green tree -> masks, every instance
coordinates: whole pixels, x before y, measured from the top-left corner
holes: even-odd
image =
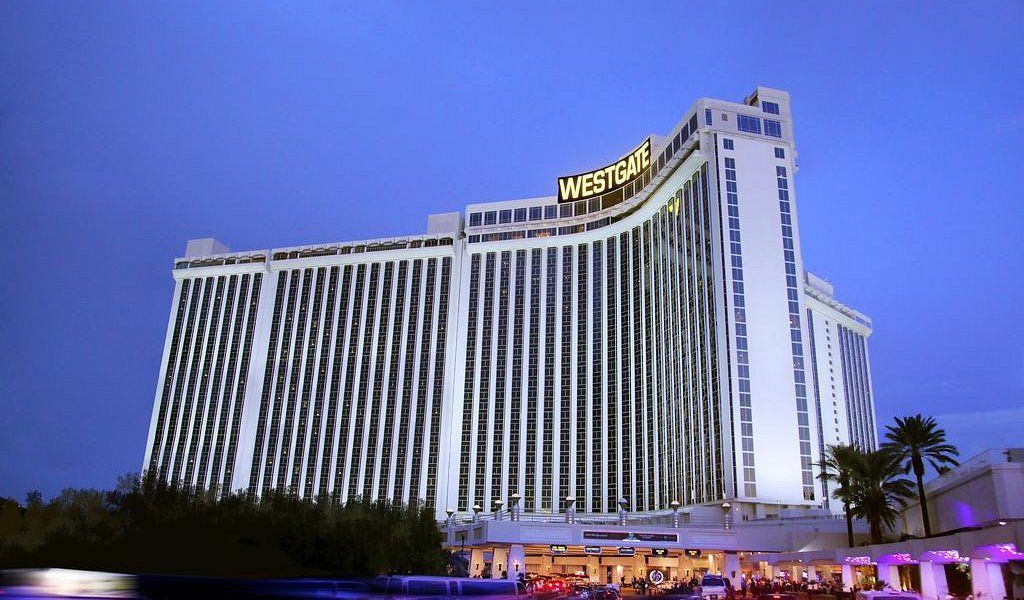
[[[886,449],[860,454],[852,474],[849,486],[849,499],[853,516],[867,521],[870,529],[871,542],[875,544],[882,542],[882,526],[893,527],[901,509],[906,506],[907,498],[913,497],[913,483],[908,479],[900,477],[904,472],[898,455]]]
[[[923,480],[926,462],[941,474],[947,468],[958,465],[956,458],[959,454],[958,450],[946,441],[946,432],[940,428],[934,419],[917,414],[913,416],[895,419],[895,426],[887,426],[886,438],[888,442],[883,446],[895,455],[904,468],[904,474],[913,471],[915,476],[925,536],[932,536]]]
[[[819,471],[818,478],[824,482],[838,484],[831,495],[842,502],[846,521],[849,547],[854,547],[853,526],[853,517],[850,510],[850,480],[861,454],[853,445],[828,445],[822,459],[818,464]]]

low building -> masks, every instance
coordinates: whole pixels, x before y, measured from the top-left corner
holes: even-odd
[[[564,514],[544,518],[521,511],[516,497],[509,508],[463,518],[453,511],[445,525],[447,547],[467,553],[471,576],[517,577],[521,574],[581,574],[598,583],[619,583],[660,571],[659,578],[686,580],[707,573],[718,573],[730,578],[781,577],[794,581],[830,581],[848,590],[882,581],[894,589],[915,589],[927,600],[945,600],[951,592],[991,600],[1022,597],[1024,590],[1014,592],[1012,570],[1024,565],[1024,449],[992,449],[974,457],[925,485],[933,529],[940,532],[927,539],[911,539],[918,531],[920,516],[916,503],[907,506],[890,538],[904,540],[869,545],[866,525],[855,521],[854,547],[848,545],[845,520],[826,510],[787,509],[769,518],[747,519],[729,502],[717,506],[679,507],[657,513],[629,513],[624,502],[615,518],[579,517],[571,505]]]

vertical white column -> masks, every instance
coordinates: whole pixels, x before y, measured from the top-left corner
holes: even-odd
[[[739,556],[735,553],[726,553],[724,557],[724,564],[723,575],[731,581],[734,587],[738,587],[738,578],[740,571],[740,563]]]
[[[502,573],[509,569],[508,560],[508,550],[504,548],[496,548],[493,550],[491,566],[491,579],[498,579],[502,578]]]
[[[1003,575],[1002,566],[1000,563],[988,562],[986,565],[987,576],[989,581],[991,600],[1003,600],[1011,595]],[[974,596],[977,600],[977,595]]]
[[[982,558],[972,558],[970,561],[970,569],[972,592],[975,599],[984,599],[988,600],[991,596],[991,588],[988,576],[987,561]]]
[[[852,590],[856,582],[854,575],[853,566],[844,564],[841,568],[842,572],[842,584],[844,590]],[[922,572],[922,582],[924,579],[923,570]]]
[[[927,561],[921,561],[920,566],[920,575],[923,600],[944,600],[948,593],[948,588],[945,574],[944,565]]]
[[[519,574],[525,574],[525,555],[524,546],[520,545],[511,545],[508,554],[508,579],[517,579]]]
[[[890,588],[897,590],[901,589],[898,565],[879,565],[879,578],[886,582]]]
[[[599,556],[589,555],[586,560],[587,575],[592,583],[600,583],[600,561]]]
[[[470,552],[470,558],[469,573],[471,577],[481,576],[483,568],[483,548],[473,547]]]

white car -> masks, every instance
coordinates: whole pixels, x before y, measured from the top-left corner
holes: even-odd
[[[727,595],[726,581],[722,576],[706,574],[702,578],[698,590],[702,599],[707,600],[724,600]]]

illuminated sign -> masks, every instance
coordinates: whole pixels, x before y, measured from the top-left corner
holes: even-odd
[[[677,534],[646,533],[644,532],[629,532],[589,531],[585,530],[583,533],[583,539],[629,540],[655,542],[677,542],[678,538]]]
[[[610,165],[588,172],[558,178],[558,203],[589,199],[622,188],[645,173],[651,164],[651,140],[648,138],[627,155]]]
[[[633,556],[635,553],[635,549],[631,547],[618,547],[618,554],[624,556]]]
[[[648,577],[651,583],[655,585],[659,585],[665,581],[665,576],[663,572],[659,570],[653,570],[649,573]]]
[[[590,555],[601,555],[601,550],[602,550],[600,546],[584,546],[584,553]]]
[[[567,552],[567,547],[564,545],[550,545],[550,551],[554,554],[563,554]]]
[[[668,550],[665,548],[652,548],[652,552],[651,556],[657,557],[661,557],[668,556]]]
[[[686,549],[685,552],[686,556],[693,558],[695,558],[700,557],[702,553],[701,550],[697,549]]]

